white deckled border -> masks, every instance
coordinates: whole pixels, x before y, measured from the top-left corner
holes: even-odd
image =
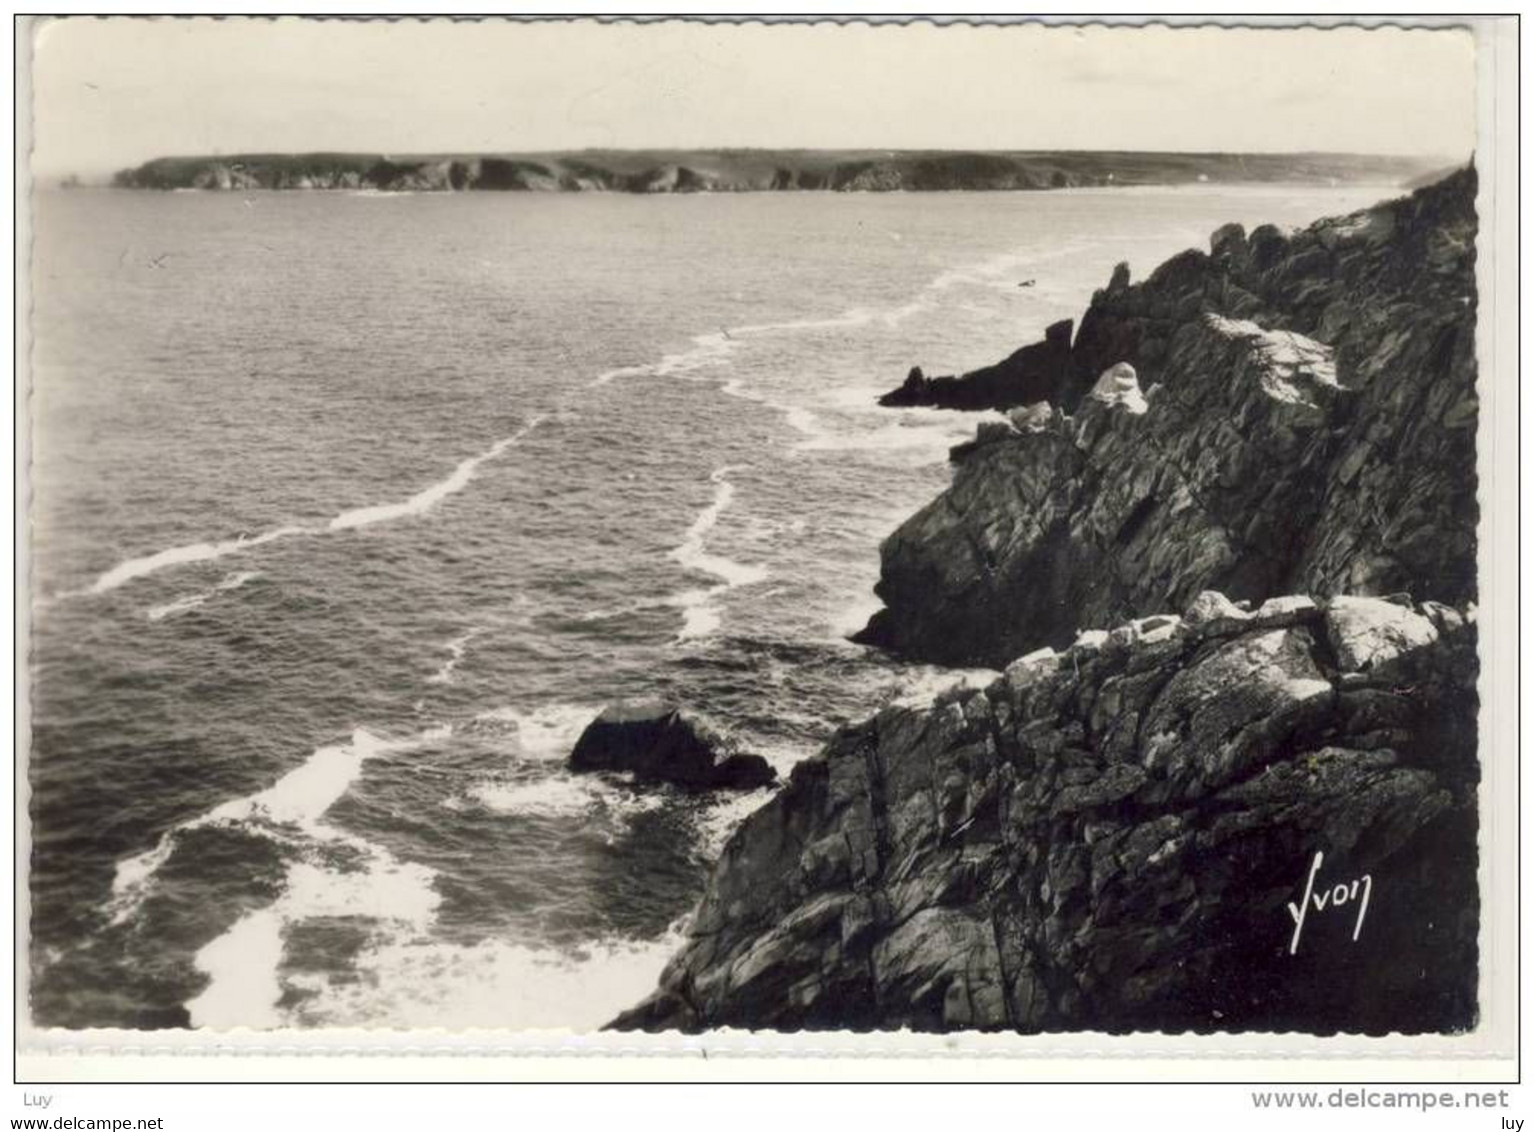
[[[1480,537],[1481,763],[1481,1026],[1467,1035],[1376,1038],[1287,1034],[1194,1035],[821,1033],[777,1034],[718,1031],[701,1036],[523,1031],[407,1030],[172,1032],[38,1030],[26,1018],[27,784],[26,557],[16,558],[16,758],[12,812],[18,816],[13,935],[16,967],[17,1081],[286,1081],[707,1080],[1390,1081],[1508,1081],[1517,1074],[1518,984],[1518,702],[1517,551],[1512,533],[1518,516],[1517,161],[1517,26],[1483,17],[1099,17],[1066,15],[1031,21],[1096,27],[1133,25],[1299,27],[1470,27],[1477,50],[1478,291]],[[16,486],[27,486],[29,349],[24,271],[17,274],[23,291],[16,298]],[[914,14],[875,18],[860,14],[811,19],[845,22],[924,24],[940,35],[938,23],[991,24],[1022,22],[1016,16],[954,17]],[[28,193],[29,106],[16,119],[17,194]],[[25,99],[30,59],[27,27],[16,36],[18,98]],[[711,17],[726,22],[780,21],[791,18],[749,11]],[[25,209],[17,211],[17,255],[31,246]],[[656,21],[671,18],[614,12],[602,18]],[[26,515],[17,511],[17,546],[26,546]],[[528,18],[571,19],[556,12]]]

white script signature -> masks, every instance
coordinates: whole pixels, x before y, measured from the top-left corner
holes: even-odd
[[[1296,955],[1307,916],[1312,908],[1319,913],[1330,907],[1334,909],[1358,900],[1359,906],[1352,937],[1355,943],[1358,939],[1367,913],[1372,887],[1372,876],[1366,875],[1347,884],[1340,884],[1319,893],[1314,892],[1316,876],[1323,864],[1323,852],[1316,851],[1306,881],[1305,893],[1298,905],[1289,901],[1287,908],[1295,924],[1289,951],[1291,955]]]

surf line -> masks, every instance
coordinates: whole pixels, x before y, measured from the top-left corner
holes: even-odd
[[[56,595],[62,598],[105,593],[137,579],[168,568],[219,559],[286,538],[321,535],[424,514],[446,498],[463,490],[474,478],[481,465],[502,455],[549,419],[546,413],[533,416],[519,431],[494,443],[487,450],[461,461],[448,476],[401,502],[360,507],[338,514],[323,526],[287,525],[254,536],[243,534],[228,540],[182,545],[124,561],[102,574],[87,588]],[[834,316],[738,326],[692,337],[693,349],[663,356],[659,362],[621,367],[599,374],[589,385],[602,386],[624,376],[680,376],[726,364],[736,347],[745,339],[783,333],[860,327],[877,321],[890,325],[925,307],[924,296],[912,302],[882,311],[856,307]],[[747,391],[738,378],[725,382],[723,391],[728,395],[761,402],[788,415],[790,426],[810,436],[815,432],[814,415],[804,408],[780,404]],[[945,272],[923,288],[923,294],[948,288],[965,271],[964,267]]]
[[[891,307],[853,307],[833,315],[734,326],[692,336],[692,349],[664,355],[659,362],[627,365],[602,372],[589,383],[593,387],[604,386],[620,378],[685,375],[726,364],[735,348],[751,338],[793,333],[851,329],[877,324],[892,327],[913,315],[934,307],[935,295],[962,284],[1012,288],[1009,273],[1019,265],[1060,258],[1073,253],[1081,241],[1074,241],[1065,249],[1047,253],[1025,248],[943,270],[920,288],[915,298]],[[739,379],[733,379],[726,393],[766,402],[764,398],[743,394]],[[902,239],[900,233],[889,233],[897,242]],[[769,405],[788,412],[785,406]]]
[[[770,574],[764,567],[743,564],[707,552],[706,539],[734,497],[735,487],[727,477],[739,467],[726,465],[711,473],[710,482],[717,486],[712,502],[701,511],[688,530],[681,544],[668,554],[685,569],[719,578],[721,583],[704,589],[690,589],[671,598],[668,603],[682,609],[683,626],[678,636],[679,641],[707,636],[718,628],[722,618],[714,604],[716,597],[733,589],[763,582]]]
[[[152,892],[156,876],[185,835],[207,827],[230,826],[285,846],[291,854],[281,892],[271,905],[245,913],[194,956],[194,965],[211,979],[204,993],[187,1003],[194,1025],[270,1027],[281,1024],[279,972],[284,927],[295,920],[324,915],[367,915],[420,933],[432,921],[437,903],[430,869],[398,860],[383,847],[329,825],[324,816],[361,775],[364,762],[384,753],[409,751],[448,738],[452,728],[444,725],[401,738],[383,738],[359,727],[347,741],[317,748],[305,761],[259,792],[230,800],[166,830],[150,849],[118,860],[106,913],[114,926],[129,922]],[[321,865],[325,848],[340,845],[354,853],[363,867],[336,874]]]
[[[473,481],[480,467],[518,444],[547,420],[548,414],[537,414],[516,432],[497,441],[485,450],[460,462],[448,476],[401,502],[368,506],[339,513],[323,526],[288,525],[253,536],[242,534],[233,539],[174,547],[122,562],[102,574],[87,588],[59,595],[63,597],[101,594],[153,573],[172,567],[213,560],[246,552],[260,546],[286,538],[317,536],[425,514],[447,498],[463,490]]]
[[[149,609],[146,615],[149,621],[155,622],[199,608],[221,593],[240,588],[247,583],[263,576],[259,571],[247,571],[230,574],[210,588]]]
[[[708,380],[696,372],[727,367],[736,348],[753,339],[807,332],[854,329],[877,324],[892,328],[905,319],[932,306],[931,293],[945,289],[948,284],[930,281],[913,301],[887,308],[854,307],[834,315],[721,328],[717,331],[691,336],[692,349],[664,355],[659,362],[623,366],[601,372],[587,384],[589,388],[603,387],[623,378],[680,376],[692,380]],[[824,439],[826,432],[814,412],[804,406],[785,403],[748,387],[744,378],[733,376],[721,381],[719,388],[725,395],[756,403],[783,414],[789,427],[809,438],[794,447],[802,448]]]
[[[484,626],[474,626],[459,636],[447,642],[444,649],[450,654],[433,675],[427,678],[427,684],[451,684],[454,680],[454,673],[466,654],[469,643],[477,637],[487,631]]]

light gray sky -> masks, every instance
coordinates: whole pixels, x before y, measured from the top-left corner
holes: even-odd
[[[34,172],[98,174],[162,155],[307,150],[409,152],[725,146],[857,148],[1214,150],[1251,152],[1340,151],[1467,157],[1474,146],[1474,44],[1468,32],[1429,30],[855,26],[443,22],[67,19],[43,26],[34,42]]]

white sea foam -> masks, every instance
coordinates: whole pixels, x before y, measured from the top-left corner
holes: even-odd
[[[720,584],[706,589],[691,588],[675,595],[667,601],[682,611],[683,625],[677,640],[688,640],[708,636],[720,628],[721,616],[714,604],[716,598],[729,590],[762,582],[770,575],[765,568],[736,562],[725,557],[708,553],[705,541],[734,497],[734,486],[727,478],[733,467],[726,466],[715,470],[709,478],[717,487],[712,502],[700,512],[681,542],[669,555],[687,570],[711,575],[722,580]]]
[[[791,407],[785,411],[786,424],[807,437],[816,438],[823,436],[825,431],[816,415],[808,409],[801,407]]]
[[[590,384],[594,387],[604,386],[619,378],[645,376],[653,375],[655,368],[653,364],[618,367],[599,374]]]
[[[775,323],[755,324],[735,328],[731,333],[738,336],[745,336],[787,332],[812,331],[853,328],[868,325],[882,317],[882,312],[859,307],[832,316],[802,319]]]
[[[987,421],[1005,421],[1001,413],[982,411],[957,414],[940,410],[919,408],[905,409],[893,416],[888,409],[870,408],[848,403],[842,393],[827,394],[827,401],[837,408],[825,418],[838,423],[828,424],[811,413],[799,419],[804,438],[793,445],[794,450],[806,452],[838,452],[845,451],[910,453],[907,463],[924,464],[946,461],[951,447],[974,436],[977,423]]]
[[[202,994],[186,1003],[193,1026],[218,1029],[244,1027],[269,1030],[283,1024],[277,1006],[282,993],[277,971],[282,949],[282,917],[273,907],[246,914],[232,928],[203,947],[194,958],[194,966],[211,979]]]
[[[173,852],[178,838],[183,834],[212,825],[241,823],[257,819],[276,825],[291,824],[312,838],[322,832],[321,817],[346,791],[361,772],[364,761],[381,753],[407,749],[447,737],[450,728],[436,728],[407,739],[388,740],[358,728],[348,743],[318,748],[306,761],[260,792],[223,803],[208,812],[168,829],[151,849],[117,861],[109,908],[113,924],[125,922],[138,910],[149,890],[155,874]]]
[[[508,706],[484,711],[475,716],[475,724],[508,728],[516,744],[516,754],[525,760],[536,761],[562,760],[568,756],[580,734],[596,715],[599,709],[590,706],[557,703],[541,706],[529,713]]]
[[[902,706],[927,707],[940,693],[957,688],[983,688],[999,678],[1000,672],[984,668],[956,669],[936,667],[923,667],[914,670],[889,689],[891,702]]]
[[[709,479],[717,486],[712,502],[700,512],[687,532],[681,545],[674,549],[670,556],[687,568],[718,577],[733,587],[753,584],[766,578],[768,572],[763,568],[737,563],[722,557],[708,554],[705,549],[706,538],[717,524],[721,515],[734,499],[735,487],[726,477],[734,468],[727,466],[714,470]]]
[[[364,868],[337,872],[308,863],[298,863],[288,870],[283,893],[273,905],[247,914],[197,953],[193,964],[211,979],[204,992],[186,1003],[193,1027],[212,1029],[249,1028],[270,1029],[290,1024],[279,1004],[283,993],[280,970],[286,928],[293,923],[316,917],[355,917],[375,921],[384,938],[418,937],[430,931],[440,899],[434,887],[434,871],[422,865],[401,862],[381,848],[337,832],[327,840],[346,843],[364,853]]]
[[[620,378],[651,376],[656,377],[687,376],[698,370],[724,365],[736,345],[735,332],[722,330],[703,334],[692,337],[692,348],[677,353],[665,354],[658,362],[618,367],[598,374],[589,384],[594,387],[605,386]]]
[[[576,615],[574,619],[578,622],[586,624],[619,618],[646,611],[665,603],[652,601],[635,601],[612,607],[592,610]]]
[[[595,1029],[652,989],[663,966],[680,942],[679,928],[655,942],[605,941],[572,954],[493,940],[465,946],[433,936],[439,900],[431,869],[398,861],[378,847],[336,835],[369,851],[365,869],[337,873],[302,862],[289,870],[284,894],[274,905],[247,915],[196,954],[195,965],[211,978],[206,991],[186,1004],[194,1027],[269,1029],[292,1025],[296,1016],[279,1005],[285,983],[312,996],[296,1008],[305,1024],[328,1026],[555,1028]],[[315,917],[356,917],[374,924],[370,941],[356,957],[353,977],[338,982],[316,974],[279,974],[286,929],[292,924]],[[517,801],[509,795],[503,801],[514,811]]]
[[[700,851],[705,858],[712,860],[719,858],[726,843],[743,821],[773,797],[774,790],[769,787],[749,791],[729,792],[702,811],[699,819]],[[762,755],[785,778],[797,763],[815,753],[813,748],[800,748],[757,746],[753,751]]]
[[[599,808],[628,815],[664,805],[663,795],[626,790],[600,776],[570,774],[562,768],[582,732],[598,712],[591,706],[555,703],[527,713],[509,705],[476,714],[473,726],[477,732],[506,730],[518,777],[485,779],[469,787],[463,795],[451,797],[442,804],[450,810],[461,810],[476,805],[499,813],[558,817],[577,816]]]
[[[509,782],[488,781],[476,784],[467,794],[482,806],[498,813],[555,817],[577,816],[595,809],[602,809],[626,816],[661,808],[666,800],[663,794],[626,790],[597,776],[579,775],[559,771],[538,779]]]
[[[683,624],[678,633],[678,640],[692,640],[707,637],[714,633],[722,623],[722,615],[711,603],[714,596],[728,587],[716,587],[706,590],[689,590],[677,595],[670,602],[682,612]]]
[[[849,451],[876,452],[913,452],[921,464],[945,461],[952,445],[973,435],[973,426],[980,414],[967,414],[968,429],[957,431],[951,423],[936,424],[910,423],[898,420],[874,429],[823,429],[794,444],[795,451],[814,452]]]
[[[433,675],[427,678],[428,684],[448,684],[453,682],[455,672],[458,665],[466,654],[469,643],[477,636],[486,631],[483,626],[476,626],[445,644],[449,654]]]
[[[681,353],[665,355],[653,370],[657,377],[689,376],[700,370],[717,368],[726,364],[739,343],[733,332],[722,330],[718,332],[698,335],[693,338],[694,348]]]
[[[232,554],[240,553],[283,538],[314,533],[313,529],[299,526],[286,526],[254,536],[243,536],[220,542],[194,544],[170,548],[145,556],[124,561],[98,577],[86,592],[97,594],[114,589],[130,581],[169,567],[213,560]]]
[[[247,571],[228,574],[218,583],[208,589],[150,608],[146,613],[148,620],[155,622],[190,611],[201,606],[221,593],[236,589],[263,575],[258,571]]]
[[[880,320],[886,327],[893,327],[911,316],[932,308],[934,304],[926,297],[916,299],[881,313]]]
[[[844,643],[849,636],[865,627],[871,617],[883,607],[883,602],[869,590],[865,590],[849,601],[842,611],[833,617],[829,626],[834,639]]]
[[[1087,245],[1086,241],[1075,239],[1052,245],[1049,250],[1023,249],[1000,253],[979,261],[948,268],[932,279],[924,289],[928,292],[939,292],[962,286],[970,286],[1006,290],[1016,289],[1018,284],[1034,277],[1029,270],[1038,265],[1078,256]]]
[[[424,938],[399,939],[364,951],[357,959],[358,978],[344,983],[315,982],[316,998],[304,1008],[306,1022],[314,1025],[424,1028],[594,1031],[653,990],[667,961],[683,941],[679,924],[660,939],[636,942],[613,940],[590,944],[576,954],[502,941],[459,944]]]
[[[802,435],[814,438],[824,435],[826,431],[816,414],[805,406],[790,404],[775,400],[747,386],[744,379],[736,377],[726,381],[719,390],[726,395],[763,405],[783,414],[787,424]]]
[[[423,514],[448,497],[461,491],[473,480],[481,465],[498,457],[517,444],[546,420],[546,415],[537,415],[514,434],[497,441],[486,450],[461,462],[448,476],[401,502],[356,508],[337,515],[323,527],[286,526],[253,536],[241,535],[235,539],[173,547],[145,556],[124,561],[103,574],[84,592],[97,594],[114,589],[130,581],[167,568],[218,559],[227,555],[242,553],[277,540],[299,535],[313,535],[357,528]]]
[[[463,490],[474,478],[481,465],[499,456],[522,440],[545,420],[544,414],[534,417],[515,433],[496,442],[483,452],[462,461],[449,476],[429,486],[408,499],[398,503],[375,505],[344,512],[331,520],[325,529],[332,531],[361,527],[425,513],[446,498]]]
[[[337,871],[300,856],[287,869],[281,894],[272,905],[246,914],[197,953],[193,964],[211,979],[205,991],[186,1004],[194,1026],[204,1028],[273,1028],[287,1023],[279,1004],[282,992],[279,973],[286,927],[297,921],[319,916],[351,916],[374,920],[387,932],[425,932],[431,926],[439,900],[434,885],[435,871],[421,865],[399,861],[384,848],[325,824],[323,814],[347,791],[367,759],[386,751],[405,750],[447,737],[451,729],[437,728],[406,739],[386,740],[359,729],[348,744],[320,748],[306,762],[262,792],[227,803],[167,834],[151,852],[120,864],[114,888],[120,905],[114,921],[123,919],[142,898],[144,886],[169,853],[175,833],[219,822],[239,822],[259,818],[296,825],[308,841],[293,845],[301,854],[322,845],[346,845],[363,864]]]
[[[536,814],[542,816],[576,816],[597,804],[598,798],[588,784],[567,775],[554,775],[537,781],[514,783],[481,783],[470,789],[469,796],[487,809],[504,814]]]

